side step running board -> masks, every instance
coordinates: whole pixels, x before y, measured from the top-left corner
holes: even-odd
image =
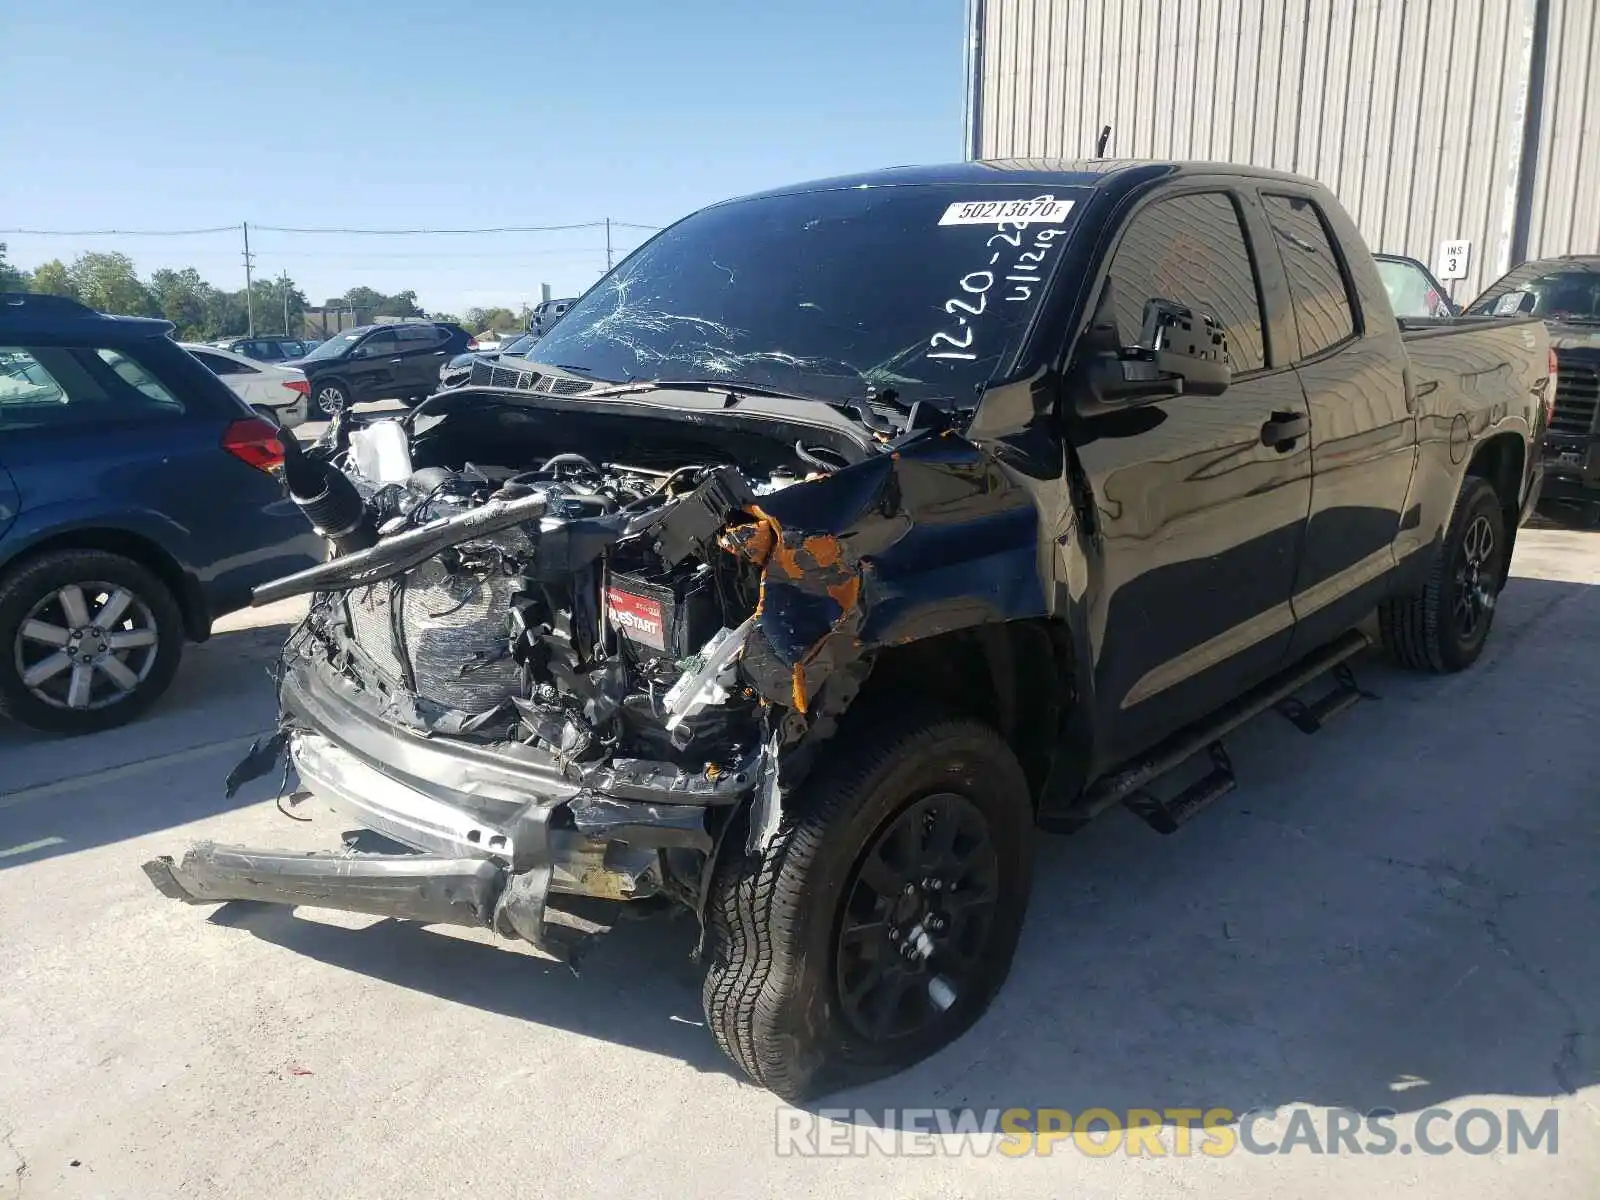
[[[1369,647],[1372,642],[1364,632],[1353,630],[1219,708],[1207,718],[1182,729],[1145,754],[1096,781],[1072,807],[1056,814],[1041,814],[1040,826],[1052,832],[1072,832],[1113,806],[1141,794],[1146,784],[1212,746],[1212,772],[1171,801],[1161,802],[1145,793],[1132,807],[1155,805],[1167,811],[1161,822],[1176,827],[1234,786],[1232,767],[1218,743],[1227,734]],[[1355,701],[1351,699],[1318,715],[1319,723]]]
[[[1277,711],[1303,733],[1315,734],[1332,719],[1362,700],[1377,700],[1377,696],[1361,688],[1348,664],[1342,663],[1334,669],[1335,686],[1319,699],[1307,704],[1291,696],[1286,696],[1275,704]]]
[[[1124,805],[1161,834],[1170,834],[1210,804],[1233,790],[1237,784],[1233,766],[1220,740],[1211,744],[1208,750],[1212,765],[1210,772],[1169,800],[1164,800],[1142,787],[1124,799]]]

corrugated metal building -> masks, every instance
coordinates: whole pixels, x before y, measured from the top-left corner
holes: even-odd
[[[1336,191],[1375,249],[1408,254],[1438,268],[1442,242],[1470,241],[1464,277],[1449,282],[1456,300],[1465,302],[1515,262],[1554,253],[1600,252],[1600,0],[969,0],[968,152],[971,157],[1093,157],[1103,126],[1111,126],[1105,156],[1240,161],[1314,176]]]

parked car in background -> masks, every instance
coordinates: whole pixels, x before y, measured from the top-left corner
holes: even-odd
[[[1167,834],[1235,785],[1224,738],[1332,671],[1320,694],[1283,711],[1308,733],[1363,695],[1341,666],[1378,640],[1401,665],[1436,674],[1468,669],[1484,651],[1521,522],[1534,504],[1550,362],[1545,330],[1534,320],[1396,320],[1371,254],[1336,197],[1311,179],[1217,164],[1030,161],[892,170],[780,189],[702,209],[635,250],[629,275],[592,288],[501,382],[438,393],[423,414],[349,422],[285,467],[287,484],[335,535],[329,562],[257,590],[257,602],[312,594],[279,690],[288,749],[303,785],[355,823],[418,851],[409,855],[200,846],[144,865],[165,895],[191,902],[272,901],[495,929],[570,958],[593,929],[583,898],[668,899],[699,919],[706,1030],[744,1072],[792,1102],[905,1067],[961,1035],[1006,979],[1029,901],[1035,823],[1071,830],[1120,802]],[[1198,756],[1197,780],[1156,783]]]
[[[261,335],[252,337],[238,337],[221,340],[212,344],[261,362],[282,362],[300,358],[311,352],[320,343],[314,339],[293,338],[270,335]]]
[[[1379,253],[1374,258],[1392,308],[1397,318],[1426,318],[1455,316],[1459,311],[1450,299],[1446,288],[1422,262],[1408,256]]]
[[[357,327],[328,339],[306,356],[287,364],[303,371],[311,385],[312,415],[329,416],[353,404],[385,399],[399,399],[415,405],[438,388],[440,368],[458,353],[477,347],[474,339],[458,326],[444,322],[417,321]]]
[[[530,314],[527,331],[539,337],[550,330],[576,301],[576,297],[543,301],[535,307]]]
[[[493,349],[483,347],[457,355],[449,360],[440,370],[439,390],[463,385],[469,381],[474,362],[493,362],[504,356],[519,356],[527,352],[538,340],[536,335],[525,334],[503,341]]]
[[[1600,256],[1567,256],[1526,262],[1506,274],[1466,307],[1469,315],[1532,316],[1545,320],[1556,357],[1557,374],[1552,415],[1543,446],[1546,474],[1545,497],[1600,505]]]
[[[182,343],[184,348],[217,376],[255,412],[287,430],[297,427],[308,419],[310,386],[303,371],[296,368],[256,361],[233,351],[205,345]]]
[[[147,708],[171,683],[185,640],[205,640],[215,618],[248,604],[252,586],[319,560],[323,545],[274,475],[284,456],[277,428],[253,413],[216,375],[170,338],[170,322],[103,316],[67,298],[0,293],[0,714],[40,730],[78,734],[122,724]]]

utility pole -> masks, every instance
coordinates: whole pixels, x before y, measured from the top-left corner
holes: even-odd
[[[606,240],[606,268],[608,273],[613,266],[613,256],[611,226],[611,220],[608,216],[605,220]]]
[[[282,291],[283,309],[283,325],[285,337],[297,336],[290,331],[289,320],[290,296],[291,282],[285,271],[280,273],[279,284]]]
[[[243,254],[247,285],[246,290],[247,314],[247,335],[253,337],[255,333],[253,305],[253,296],[252,277],[253,257],[249,249],[248,222],[242,224],[244,243],[244,254]]]

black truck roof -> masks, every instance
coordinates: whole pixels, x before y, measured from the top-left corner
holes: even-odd
[[[862,187],[1015,183],[1093,188],[1126,192],[1159,180],[1185,176],[1223,176],[1319,186],[1303,176],[1231,163],[1118,159],[1083,159],[1017,158],[889,168],[788,185],[741,197],[747,199]]]

